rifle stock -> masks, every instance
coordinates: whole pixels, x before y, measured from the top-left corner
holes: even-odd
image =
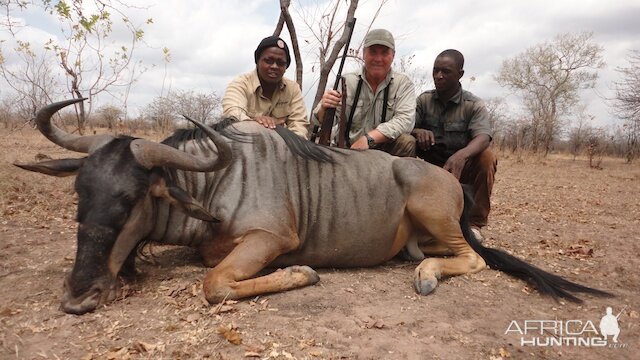
[[[325,116],[320,128],[320,132],[319,145],[329,145],[330,141],[330,137],[333,126],[336,110],[335,108],[330,108],[325,111]]]
[[[329,145],[331,133],[335,117],[336,109],[334,108],[329,108],[325,110],[322,123],[319,130],[320,137],[318,143],[321,145]],[[333,88],[333,90],[337,90],[342,76],[342,71],[348,52],[349,46],[355,25],[356,18],[354,18],[347,23],[349,30],[348,39],[344,46],[344,49],[341,61]],[[314,132],[312,135],[312,141],[315,139],[318,127],[314,127]]]

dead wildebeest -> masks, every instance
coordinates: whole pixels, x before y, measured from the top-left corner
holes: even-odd
[[[323,147],[302,139],[282,127],[273,132],[254,122],[224,122],[213,129],[195,122],[199,128],[178,131],[161,144],[125,136],[115,137],[106,135],[82,136],[69,134],[51,124],[50,118],[58,110],[77,101],[71,100],[50,105],[40,110],[37,116],[38,129],[52,142],[67,149],[90,154],[86,158],[53,160],[32,164],[16,164],[25,169],[58,176],[77,174],[75,186],[79,199],[77,216],[78,224],[76,263],[64,283],[62,307],[65,312],[81,315],[117,297],[118,277],[134,273],[136,248],[149,241],[197,247],[210,270],[203,283],[206,299],[211,303],[292,289],[316,283],[320,279],[312,267],[364,267],[385,263],[405,248],[414,256],[451,254],[449,258],[427,258],[416,267],[414,280],[416,291],[424,295],[432,291],[441,277],[477,272],[489,266],[531,282],[542,293],[580,302],[571,292],[581,292],[604,296],[608,293],[573,283],[528,264],[502,251],[485,247],[472,236],[467,217],[469,204],[458,181],[446,171],[418,159],[398,158],[379,151],[355,151]],[[285,267],[281,270],[255,277],[265,267]],[[428,244],[420,243],[425,238],[436,239]]]

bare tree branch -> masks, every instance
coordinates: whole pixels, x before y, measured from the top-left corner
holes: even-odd
[[[529,114],[530,135],[531,147],[533,151],[542,151],[546,154],[551,148],[552,143],[562,128],[563,120],[579,102],[579,89],[592,88],[598,76],[595,70],[603,67],[602,54],[604,48],[591,42],[592,34],[586,32],[577,34],[570,33],[558,35],[552,43],[540,44],[528,49],[523,53],[513,58],[504,61],[499,74],[496,78],[499,84],[520,93],[525,108]]]
[[[296,31],[292,18],[288,9],[290,5],[290,0],[280,0],[280,7],[281,11],[279,20],[273,35],[281,36],[280,35],[283,27],[282,22],[286,23],[290,35],[296,66],[296,80],[301,89],[302,88],[303,74],[303,64],[302,60]]]

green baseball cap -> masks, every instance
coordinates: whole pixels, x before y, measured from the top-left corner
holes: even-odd
[[[388,30],[384,29],[374,29],[369,31],[365,38],[364,43],[364,48],[369,47],[373,45],[382,45],[387,47],[395,51],[395,42],[392,34]]]

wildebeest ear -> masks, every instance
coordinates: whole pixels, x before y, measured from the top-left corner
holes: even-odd
[[[23,169],[53,176],[62,177],[76,175],[86,159],[86,157],[82,158],[76,159],[66,159],[50,160],[36,163],[26,164],[14,163],[14,165]]]
[[[190,216],[197,219],[210,222],[220,222],[220,220],[215,217],[189,194],[181,188],[174,186],[168,186],[162,177],[155,174],[152,177],[150,190],[152,195],[159,198],[163,198],[173,205],[176,206]]]

